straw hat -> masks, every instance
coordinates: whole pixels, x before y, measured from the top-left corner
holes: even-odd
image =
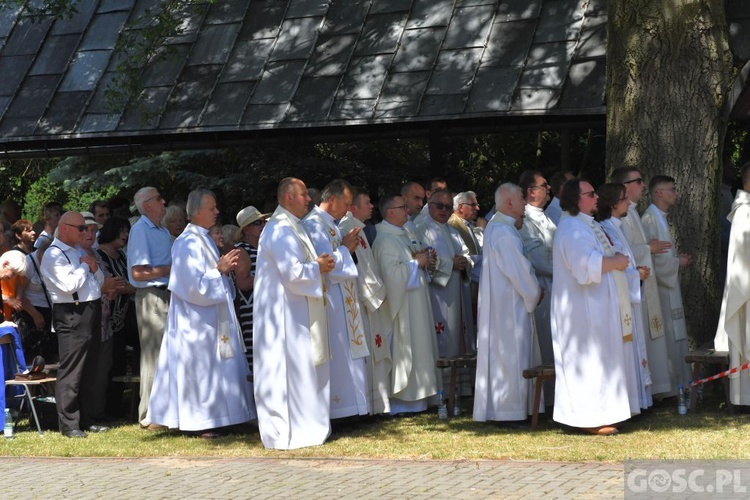
[[[101,229],[102,225],[96,221],[94,215],[90,212],[85,211],[80,213],[83,217],[86,225],[96,225],[97,229]]]
[[[249,206],[244,208],[237,214],[236,219],[240,230],[246,226],[256,221],[261,219],[265,220],[269,218],[272,214],[268,213],[262,214],[258,209],[253,206]]]

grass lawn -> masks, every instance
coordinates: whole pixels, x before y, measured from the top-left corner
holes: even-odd
[[[213,440],[204,440],[173,431],[147,431],[130,422],[121,422],[106,434],[91,435],[86,439],[68,439],[51,430],[42,436],[29,429],[27,420],[19,422],[14,440],[0,439],[0,455],[35,457],[218,457],[332,458],[411,459],[424,460],[437,459],[460,460],[497,459],[555,461],[621,461],[627,459],[750,459],[750,452],[740,445],[750,440],[750,414],[729,415],[721,406],[718,391],[707,388],[705,401],[695,414],[679,416],[673,403],[664,403],[631,420],[619,435],[604,437],[583,435],[566,430],[542,415],[538,431],[504,427],[495,423],[478,423],[471,420],[471,399],[463,399],[464,416],[446,421],[437,419],[436,411],[410,417],[394,418],[365,417],[357,421],[334,423],[332,437],[322,446],[284,452],[265,450],[260,441],[257,428],[250,424],[234,427],[229,435]]]

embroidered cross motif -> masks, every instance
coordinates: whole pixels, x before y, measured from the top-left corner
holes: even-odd
[[[646,360],[645,358],[641,360],[641,365],[645,368],[646,368],[648,364],[647,359]]]
[[[380,334],[376,334],[375,339],[375,343],[378,348],[380,348],[382,345],[382,338]]]
[[[437,322],[435,325],[435,330],[437,334],[441,334],[444,330],[445,327],[444,326],[442,322]]]
[[[223,343],[227,343],[229,339],[226,335],[223,335],[220,340]]]
[[[336,395],[331,399],[337,404],[341,402],[341,401],[340,397],[337,395]]]
[[[331,229],[330,228],[329,233],[331,237],[335,237],[336,235],[336,233],[334,229]]]
[[[624,319],[624,323],[629,327],[631,323],[631,318],[629,314],[626,314],[625,318]]]
[[[659,331],[661,330],[662,326],[661,322],[657,316],[653,316],[650,323],[652,329],[658,332]]]
[[[366,242],[364,238],[360,236],[359,239],[360,244],[362,248],[367,248],[367,246]]]

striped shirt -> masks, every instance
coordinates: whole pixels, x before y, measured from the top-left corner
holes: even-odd
[[[246,355],[251,375],[252,373],[252,367],[253,345],[252,341],[253,333],[253,290],[241,290],[237,288],[236,300],[235,305],[237,315],[246,348]],[[257,249],[244,242],[238,242],[234,248],[242,248],[249,254],[251,262],[250,273],[254,276],[256,268]]]

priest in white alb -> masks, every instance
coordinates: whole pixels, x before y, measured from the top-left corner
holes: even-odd
[[[522,241],[518,231],[523,223],[525,202],[520,187],[506,182],[495,191],[496,212],[485,229],[485,251],[483,255],[483,270],[480,282],[477,363],[473,418],[477,421],[524,421],[533,411],[533,393],[530,389],[532,381],[523,378],[522,371],[539,364],[540,356],[531,316],[543,294],[529,260],[524,255]],[[544,411],[543,401],[538,410]]]
[[[371,248],[363,233],[359,234],[359,243],[355,250],[356,263],[358,271],[357,285],[363,324],[370,353],[370,358],[364,358],[367,365],[367,381],[370,409],[371,414],[390,413],[391,342],[392,334],[392,325],[388,308],[385,304],[386,292],[379,268]],[[355,228],[364,229],[366,220],[370,220],[373,206],[368,192],[361,188],[354,188],[350,210],[339,223],[339,229],[345,234]]]
[[[310,200],[305,184],[300,179],[286,178],[280,182],[277,193],[279,203],[261,235],[259,243],[254,290],[253,356],[254,378],[254,389],[261,440],[266,448],[292,449],[323,444],[330,433],[329,343],[327,330],[323,275],[332,271],[335,265],[333,257],[329,254],[318,255],[300,219],[307,214]]]
[[[630,204],[626,217],[621,218],[621,228],[636,261],[636,266],[649,268],[650,272],[648,277],[641,283],[641,318],[644,327],[646,347],[652,383],[651,388],[652,395],[668,394],[671,390],[669,359],[667,352],[664,321],[659,296],[659,288],[654,271],[653,255],[666,253],[673,245],[668,241],[662,241],[656,238],[647,238],[640,216],[636,208],[642,197],[646,187],[642,174],[635,167],[621,167],[614,170],[611,175],[611,182],[623,184]]]
[[[330,399],[332,419],[368,414],[369,410],[365,359],[369,354],[358,296],[357,281],[358,272],[351,254],[359,243],[360,228],[353,228],[343,236],[336,222],[346,214],[352,199],[352,188],[346,180],[339,179],[329,182],[322,191],[320,206],[314,206],[303,221],[318,254],[328,253],[334,258],[335,266],[325,277],[329,340],[331,348],[330,373]]]
[[[714,346],[716,350],[729,351],[730,367],[739,366],[750,361],[750,281],[748,277],[750,273],[750,237],[750,163],[743,165],[741,174],[743,189],[738,189],[730,212],[727,218],[731,223],[726,279],[719,323],[715,338]],[[745,370],[729,376],[730,398],[733,405],[750,405],[750,371]]]
[[[640,321],[642,317],[641,304],[642,300],[640,283],[649,276],[651,269],[636,265],[636,260],[621,229],[623,219],[627,217],[630,203],[624,184],[608,183],[597,188],[598,201],[596,218],[600,223],[616,251],[628,256],[629,262],[624,274],[627,278],[632,312],[632,341],[626,344],[628,389],[631,406],[631,414],[635,415],[653,405],[649,365],[644,334],[644,323]]]
[[[249,369],[244,354],[244,345],[233,305],[234,287],[229,274],[238,266],[239,250],[234,249],[222,257],[207,230],[215,224],[218,213],[215,197],[209,190],[199,189],[189,193],[187,204],[190,223],[172,246],[172,267],[168,287],[172,294],[147,416],[149,422],[186,431],[201,431],[204,438],[217,437],[215,429],[248,421],[254,418],[252,389],[247,380]]]
[[[596,435],[609,435],[618,432],[617,425],[631,417],[629,399],[627,391],[625,346],[632,334],[627,322],[627,313],[631,310],[627,286],[623,272],[628,267],[628,257],[614,251],[603,230],[593,218],[597,205],[597,195],[588,181],[574,179],[565,183],[561,196],[561,208],[569,213],[569,217],[563,217],[558,225],[553,245],[553,282],[551,306],[552,338],[555,362],[555,396],[553,417],[555,421]]]
[[[441,357],[452,357],[474,351],[473,341],[474,337],[473,323],[467,313],[471,310],[470,297],[463,294],[463,285],[469,283],[473,263],[466,248],[457,232],[447,223],[453,211],[453,200],[449,192],[441,189],[432,193],[428,206],[428,213],[417,225],[418,238],[426,245],[434,249],[437,256],[437,265],[431,276],[429,287],[435,324],[434,329]],[[471,375],[467,369],[459,369],[457,383],[460,395],[470,395],[472,388]],[[443,386],[447,392],[450,381],[450,370],[443,370]]]
[[[531,262],[540,285],[547,291],[551,291],[553,281],[552,246],[556,225],[547,215],[543,209],[549,198],[549,184],[539,171],[527,170],[520,175],[519,184],[526,202],[525,215],[522,227],[519,231],[523,241],[525,255]],[[543,364],[550,364],[554,362],[552,347],[550,325],[550,299],[547,293],[539,306],[534,311],[536,327]],[[550,391],[545,383],[545,396],[552,392],[550,388],[554,385],[549,383]],[[551,396],[547,403],[552,404]]]
[[[654,273],[657,281],[665,333],[665,339],[670,380],[669,390],[661,393],[666,396],[676,395],[680,385],[686,386],[692,379],[692,371],[690,365],[684,361],[689,350],[685,312],[683,305],[679,275],[680,269],[690,265],[692,258],[687,254],[676,254],[667,218],[667,211],[677,203],[677,190],[673,177],[657,175],[650,180],[649,187],[652,203],[642,215],[642,224],[647,238],[670,242],[671,246],[666,252],[653,255]]]
[[[393,331],[391,343],[392,355],[391,393],[391,414],[419,412],[427,409],[429,401],[438,391],[437,370],[435,364],[438,357],[438,350],[426,273],[435,269],[435,258],[427,251],[416,247],[403,228],[409,216],[403,196],[389,196],[382,199],[379,207],[384,220],[377,225],[377,237],[372,248],[386,288],[386,304],[390,313]]]

